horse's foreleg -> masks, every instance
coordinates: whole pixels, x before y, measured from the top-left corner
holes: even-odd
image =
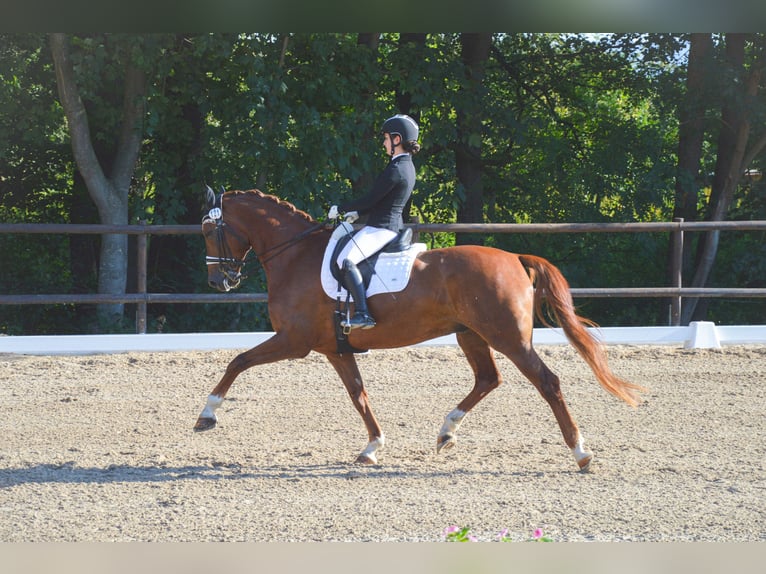
[[[356,409],[361,416],[367,429],[369,442],[365,449],[357,457],[356,462],[363,464],[377,464],[377,451],[384,446],[385,437],[372,411],[367,393],[364,387],[360,372],[353,354],[348,353],[343,355],[333,354],[326,354],[328,359],[340,377]]]
[[[501,384],[502,380],[493,357],[491,348],[479,335],[471,330],[457,334],[457,340],[472,368],[475,376],[475,382],[472,391],[447,415],[437,438],[437,453],[454,447],[456,442],[456,432],[468,412],[490,392]]]
[[[204,431],[214,428],[217,423],[216,411],[222,404],[226,394],[236,378],[244,371],[254,366],[291,358],[300,358],[306,356],[309,351],[302,346],[291,342],[288,337],[281,335],[277,333],[265,342],[237,356],[229,363],[224,374],[219,382],[208,396],[206,404],[199,416],[194,428],[195,431]]]

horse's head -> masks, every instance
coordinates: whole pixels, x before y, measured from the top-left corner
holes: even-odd
[[[206,201],[208,210],[202,221],[202,229],[206,247],[206,259],[208,271],[208,285],[224,293],[237,288],[246,276],[242,275],[241,270],[245,263],[244,259],[250,249],[249,241],[225,222],[223,210],[223,192],[217,196],[208,185],[206,192]]]

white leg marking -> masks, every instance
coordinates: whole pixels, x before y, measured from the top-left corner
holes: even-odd
[[[201,418],[207,418],[216,419],[215,410],[223,403],[223,398],[212,394],[208,396],[206,405],[200,415]]]
[[[584,441],[582,435],[578,434],[578,438],[575,446],[572,450],[573,454],[575,458],[578,463],[583,460],[589,457],[593,457],[592,452],[588,451],[584,446]]]
[[[455,408],[445,417],[445,421],[440,431],[439,436],[444,436],[448,434],[454,434],[459,427],[467,413],[459,409]]]
[[[362,452],[359,457],[366,457],[374,463],[378,462],[377,461],[376,451],[384,447],[385,441],[385,436],[381,435],[368,443],[367,447]]]

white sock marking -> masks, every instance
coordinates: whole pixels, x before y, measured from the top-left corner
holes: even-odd
[[[592,456],[592,453],[585,449],[584,444],[583,436],[578,434],[578,438],[575,446],[572,450],[573,454],[575,458],[578,462],[589,456]]]
[[[367,447],[364,449],[360,455],[366,457],[370,460],[376,463],[377,461],[376,451],[384,446],[385,442],[385,438],[383,434],[368,443]]]
[[[223,398],[212,394],[208,396],[206,405],[200,415],[201,418],[209,418],[216,419],[215,410],[223,403]]]
[[[454,434],[457,430],[462,422],[463,419],[467,413],[459,409],[455,408],[445,417],[445,421],[440,431],[439,436],[444,436],[447,434]]]

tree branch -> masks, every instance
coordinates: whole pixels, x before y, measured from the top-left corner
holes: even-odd
[[[111,179],[116,189],[127,188],[133,175],[140,150],[143,134],[143,125],[145,114],[145,96],[146,80],[145,73],[129,62],[126,72],[121,130]]]

